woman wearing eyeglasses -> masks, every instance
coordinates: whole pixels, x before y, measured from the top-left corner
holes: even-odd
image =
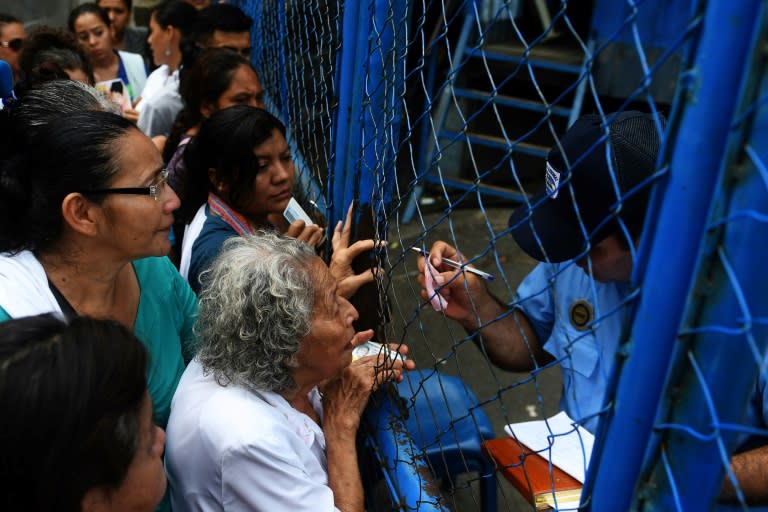
[[[12,15],[0,13],[0,60],[4,60],[10,65],[14,75],[14,82],[20,81],[19,53],[22,47],[26,34],[24,26],[20,20]]]
[[[173,394],[191,352],[193,323],[197,305],[195,295],[165,256],[170,249],[168,234],[180,199],[167,184],[161,156],[152,142],[129,121],[117,115],[99,111],[87,111],[57,117],[33,133],[11,120],[3,126],[2,140],[11,139],[12,154],[1,157],[0,184],[0,320],[50,312],[64,318],[82,315],[112,319],[128,327],[145,345],[149,353],[148,388],[153,403],[156,423],[165,428]],[[17,134],[32,133],[27,140]]]

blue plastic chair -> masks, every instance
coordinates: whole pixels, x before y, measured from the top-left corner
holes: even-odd
[[[493,461],[482,452],[482,441],[495,438],[495,434],[486,413],[478,405],[478,400],[470,388],[458,377],[445,375],[433,370],[415,370],[406,373],[404,381],[397,385],[398,392],[405,401],[408,415],[404,420],[409,433],[416,445],[425,453],[436,478],[448,477],[453,485],[456,475],[467,472],[478,472],[480,476],[480,487],[483,511],[496,512],[497,502],[495,468]]]

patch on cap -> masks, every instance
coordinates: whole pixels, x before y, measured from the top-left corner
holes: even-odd
[[[545,185],[548,196],[552,199],[556,199],[559,193],[559,186],[561,173],[555,170],[553,166],[547,161],[546,166]]]

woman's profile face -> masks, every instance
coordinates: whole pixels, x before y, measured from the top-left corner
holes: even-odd
[[[168,64],[169,59],[166,53],[167,50],[171,50],[172,40],[170,31],[164,29],[158,24],[155,12],[152,12],[150,19],[149,28],[150,32],[147,41],[151,49],[154,62],[158,65]]]
[[[152,405],[148,394],[145,394],[138,419],[139,425],[139,442],[125,479],[119,488],[110,493],[112,510],[121,510],[139,512],[152,512],[164,496],[167,482],[162,460],[165,441],[165,432],[154,424],[152,413]]]
[[[282,213],[285,209],[293,194],[293,188],[295,177],[295,168],[291,153],[285,138],[279,130],[273,130],[271,137],[253,149],[257,169],[257,173],[252,183],[249,193],[239,193],[238,204],[232,206],[242,214],[258,225],[265,225],[267,216],[272,213]]]
[[[110,249],[116,258],[129,261],[143,257],[167,255],[170,250],[169,234],[173,221],[173,213],[180,205],[180,200],[173,190],[166,182],[167,175],[164,170],[162,157],[152,141],[137,129],[131,129],[114,143],[114,159],[119,169],[106,188],[145,188],[154,187],[156,198],[146,194],[111,194],[105,195],[99,206],[103,215],[98,229],[102,245],[106,249]]]
[[[97,64],[102,62],[110,58],[113,50],[112,43],[112,36],[109,26],[97,15],[90,12],[86,12],[78,17],[74,23],[74,32],[80,44],[87,53],[92,63]]]
[[[353,323],[358,317],[358,313],[354,306],[338,293],[338,284],[326,264],[317,256],[312,263],[312,275],[316,292],[314,309],[312,313],[310,333],[302,339],[297,356],[299,366],[311,370],[318,382],[338,376],[352,361],[352,347],[351,342],[355,333]]]

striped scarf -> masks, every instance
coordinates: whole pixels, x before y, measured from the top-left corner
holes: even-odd
[[[245,217],[233,210],[220,198],[209,191],[208,198],[208,202],[209,212],[219,217],[225,222],[241,236],[245,236],[255,233],[256,229],[251,224]]]

